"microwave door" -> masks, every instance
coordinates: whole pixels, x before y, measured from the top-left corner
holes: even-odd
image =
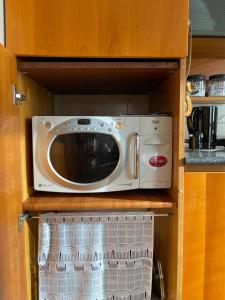
[[[74,184],[82,189],[95,189],[99,187],[100,182],[101,186],[113,181],[114,177],[119,174],[122,168],[122,156],[121,145],[113,135],[103,133],[91,132],[81,132],[79,133],[74,133],[59,135],[52,141],[49,151],[49,156],[51,167],[60,178],[67,182]]]
[[[138,146],[139,122],[139,117],[134,116],[108,117],[91,117],[89,125],[83,124],[82,126],[78,124],[79,119],[86,120],[87,117],[76,116],[71,118],[67,117],[36,117],[32,118],[33,130],[34,178],[34,185],[36,190],[56,192],[86,193],[89,192],[104,192],[126,190],[139,188],[139,182],[140,178],[138,161],[139,155]],[[51,122],[52,126],[45,126]]]

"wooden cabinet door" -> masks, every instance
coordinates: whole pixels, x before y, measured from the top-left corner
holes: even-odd
[[[225,299],[225,173],[207,173],[206,182],[206,219],[205,242],[205,271],[204,294],[204,300],[221,299]]]
[[[184,214],[183,249],[183,295],[182,300],[204,300],[204,279],[205,257],[205,243],[206,209],[206,173],[185,173],[184,192]]]
[[[184,257],[183,264],[183,300],[200,300],[225,299],[225,209],[225,173],[185,173],[184,225],[184,246],[183,253]]]
[[[18,214],[22,212],[21,203],[22,205],[21,196],[20,153],[20,143],[19,139],[20,135],[19,107],[13,104],[12,97],[12,89],[11,85],[16,82],[16,61],[14,56],[10,54],[4,47],[0,45],[0,159],[1,163],[0,170],[0,254],[0,299],[5,300],[26,300],[26,287],[23,245],[23,234],[18,231]]]
[[[6,44],[8,49],[17,55],[75,57],[163,57],[167,58],[180,57],[185,57],[187,54],[188,26],[188,0],[68,0],[19,0],[5,0],[6,22]]]

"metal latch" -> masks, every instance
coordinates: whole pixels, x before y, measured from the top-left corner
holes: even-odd
[[[12,85],[12,89],[13,103],[17,105],[20,105],[24,103],[26,99],[26,97],[22,92],[22,91],[17,90],[16,85]]]
[[[20,213],[18,216],[18,226],[19,232],[22,232],[24,222],[29,218],[29,215],[26,213]]]

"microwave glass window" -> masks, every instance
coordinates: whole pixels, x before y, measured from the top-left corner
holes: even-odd
[[[83,184],[88,184],[100,181],[110,176],[117,167],[120,158],[118,145],[114,138],[110,135],[98,133],[74,133],[72,134],[68,134],[57,136],[53,142],[50,149],[50,158],[52,166],[59,175],[72,182]]]

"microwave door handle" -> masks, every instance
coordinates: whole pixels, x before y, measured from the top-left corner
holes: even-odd
[[[170,143],[166,142],[151,142],[147,143],[142,143],[145,145],[156,145],[163,146],[170,145]]]
[[[137,133],[135,133],[135,138],[134,155],[134,172],[133,177],[134,179],[138,179],[139,175],[139,157],[140,145],[140,141],[139,134]]]

